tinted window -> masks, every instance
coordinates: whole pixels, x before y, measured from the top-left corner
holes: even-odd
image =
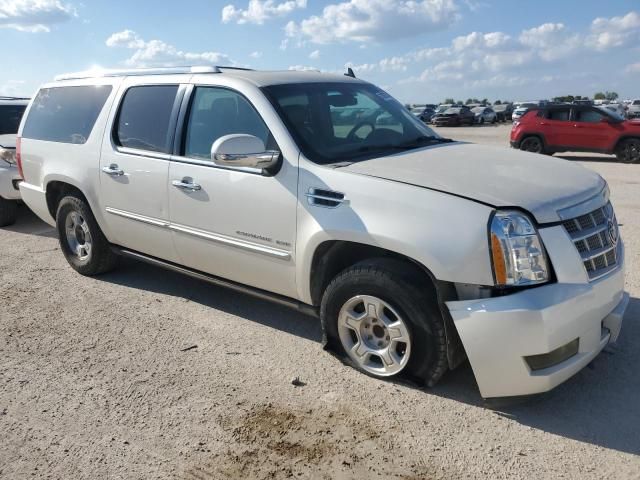
[[[21,105],[2,105],[0,108],[0,135],[9,134],[15,134],[17,133],[22,116],[26,107]]]
[[[568,121],[569,119],[569,109],[562,109],[560,110],[550,110],[547,115],[547,118],[551,120],[560,121]]]
[[[61,87],[41,89],[34,100],[25,123],[22,136],[26,138],[65,143],[84,144],[89,137],[96,121],[112,89],[112,86],[78,86],[76,87]]]
[[[178,86],[174,85],[162,85],[160,86],[143,86],[130,88],[126,93],[119,112],[115,137],[116,143],[120,146],[157,152],[170,153],[170,139],[169,128]]]
[[[581,122],[596,123],[601,121],[604,115],[593,110],[577,110],[576,113],[576,121]]]
[[[211,146],[220,137],[232,134],[249,134],[260,138],[268,149],[275,148],[275,146],[268,129],[251,104],[241,95],[229,89],[210,87],[198,87],[195,92],[190,112],[185,141],[185,156],[203,159],[211,159]]]

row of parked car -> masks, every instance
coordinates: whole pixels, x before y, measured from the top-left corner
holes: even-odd
[[[517,104],[508,103],[493,105],[472,104],[468,105],[443,104],[439,105],[431,104],[411,107],[410,111],[423,122],[439,126],[456,126],[516,121],[531,109],[555,104],[545,100],[515,103]],[[613,102],[596,104],[590,100],[581,100],[572,104],[595,106],[613,113],[624,119],[640,118],[640,99],[636,99],[617,103]]]
[[[442,104],[437,106],[432,104],[415,107],[411,108],[411,112],[423,122],[440,126],[456,126],[480,124],[491,124],[511,121],[514,110],[514,104],[504,104],[491,106],[478,104],[466,105]]]

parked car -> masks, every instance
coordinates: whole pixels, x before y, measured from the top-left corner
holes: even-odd
[[[432,119],[432,123],[437,126],[452,126],[473,125],[475,122],[475,115],[467,106],[462,106],[460,107],[453,107],[449,108],[442,113],[435,115]]]
[[[355,78],[311,72],[257,72],[219,67],[202,67],[66,75],[40,88],[21,125],[18,160],[24,180],[19,186],[24,200],[42,219],[57,228],[61,250],[72,268],[89,277],[114,269],[120,254],[320,316],[326,346],[342,354],[356,368],[380,379],[405,375],[431,386],[468,356],[483,397],[523,395],[549,390],[575,374],[618,337],[628,297],[624,290],[624,249],[603,177],[575,163],[496,147],[453,142],[438,135],[383,90]],[[337,125],[328,111],[356,108],[386,111],[402,128],[393,129],[354,119],[352,125]],[[592,234],[611,243],[592,249]]]
[[[28,104],[28,99],[9,97],[0,97],[0,228],[13,224],[16,219],[18,202],[20,198],[18,183],[21,179],[16,166],[16,136],[22,116]]]
[[[628,118],[640,118],[640,99],[634,99],[629,105],[627,110],[627,114]]]
[[[636,163],[640,161],[640,121],[628,121],[614,113],[598,107],[583,105],[558,105],[531,110],[514,125],[511,132],[511,146],[531,152],[548,154],[566,151],[579,151],[615,154],[620,161],[627,163]]]
[[[429,123],[435,114],[435,110],[427,107],[418,107],[411,110],[411,113],[425,123]]]
[[[471,109],[475,116],[475,123],[481,124],[488,123],[497,123],[497,117],[496,113],[492,108],[488,107],[483,107],[482,106]]]
[[[513,104],[500,104],[492,106],[495,112],[497,117],[498,122],[503,122],[512,121],[513,108]]]
[[[616,103],[605,103],[607,104],[602,104],[599,108],[612,112],[619,116],[623,120],[626,116],[626,110],[623,106],[622,104]]]
[[[530,109],[538,107],[540,103],[527,102],[516,105],[514,110],[512,113],[512,121],[516,121],[526,114]]]

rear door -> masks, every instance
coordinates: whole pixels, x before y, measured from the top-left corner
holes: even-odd
[[[541,132],[544,136],[547,146],[565,148],[571,144],[571,135],[573,132],[573,125],[571,121],[571,106],[556,108],[544,111],[537,118],[537,122]]]
[[[110,241],[115,244],[166,260],[175,261],[176,257],[169,226],[169,211],[167,190],[170,154],[172,150],[176,121],[183,89],[175,77],[158,77],[149,84],[142,84],[133,77],[124,82],[112,113],[112,121],[108,124],[113,126],[105,135],[100,165],[101,202],[111,235]]]

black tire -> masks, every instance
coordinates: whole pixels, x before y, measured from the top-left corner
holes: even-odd
[[[529,136],[522,139],[519,146],[520,150],[521,150],[533,153],[544,154],[545,152],[544,144],[539,136]]]
[[[437,304],[436,294],[432,286],[427,286],[420,276],[414,272],[413,267],[394,260],[380,259],[362,262],[343,271],[330,283],[324,293],[321,304],[321,318],[327,342],[327,347],[342,356],[348,364],[362,372],[375,378],[395,378],[403,376],[411,380],[430,387],[436,384],[448,368],[446,340],[444,322]],[[388,304],[397,312],[407,326],[411,340],[410,354],[405,367],[395,375],[376,375],[362,368],[349,357],[342,344],[338,329],[338,317],[343,306],[351,299],[359,295],[370,295],[381,299]]]
[[[634,139],[627,139],[622,141],[618,146],[615,153],[618,160],[623,163],[640,163],[640,139],[632,138]]]
[[[85,200],[74,194],[63,198],[59,203],[56,216],[56,223],[61,250],[71,267],[79,273],[86,276],[93,276],[109,272],[116,266],[118,257],[112,250],[108,241],[101,230]],[[73,250],[67,234],[67,223],[72,215],[82,220],[87,229],[82,235],[86,243],[88,238],[91,247],[84,259]]]
[[[17,201],[8,200],[0,197],[0,227],[4,227],[9,226],[15,223],[17,216]]]

